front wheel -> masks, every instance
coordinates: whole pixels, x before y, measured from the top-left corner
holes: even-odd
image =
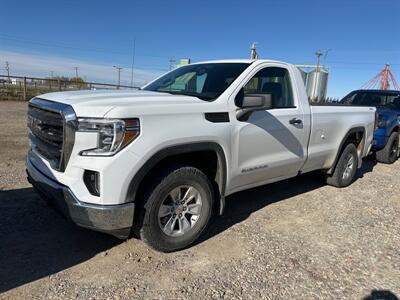
[[[376,157],[377,161],[383,163],[390,164],[394,163],[397,159],[398,158],[399,144],[399,135],[397,132],[393,132],[390,136],[384,148],[376,152]]]
[[[209,180],[205,174],[196,168],[188,166],[171,166],[164,169],[148,186],[148,192],[143,196],[145,201],[138,226],[139,226],[140,238],[150,246],[158,251],[169,252],[185,248],[194,242],[201,234],[207,225],[212,214],[213,200],[213,189]]]
[[[337,187],[345,187],[351,184],[353,180],[357,170],[358,164],[358,159],[357,150],[355,145],[351,143],[347,145],[341,154],[334,170],[333,174],[327,177],[327,184]]]

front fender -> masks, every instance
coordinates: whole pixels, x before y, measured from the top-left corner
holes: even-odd
[[[127,202],[135,202],[137,193],[140,185],[146,175],[164,159],[173,156],[193,152],[209,150],[214,151],[217,155],[218,161],[217,182],[219,189],[220,198],[219,209],[219,214],[222,214],[225,205],[225,201],[224,197],[225,193],[227,177],[227,165],[225,152],[221,146],[215,142],[194,142],[196,143],[191,143],[172,146],[167,147],[160,150],[151,156],[142,166],[134,176],[129,187],[127,195]]]

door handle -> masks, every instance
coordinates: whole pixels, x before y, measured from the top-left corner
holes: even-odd
[[[293,125],[297,125],[302,124],[302,120],[300,119],[294,118],[290,120],[289,119],[289,123]]]

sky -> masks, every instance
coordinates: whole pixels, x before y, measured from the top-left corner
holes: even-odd
[[[75,73],[74,67],[78,67],[79,76],[87,80],[116,83],[117,71],[113,66],[123,67],[121,74],[121,84],[130,84],[132,62],[134,66],[134,85],[141,85],[168,70],[173,59],[189,58],[193,61],[249,57],[251,43],[256,42],[260,58],[280,60],[296,64],[316,64],[315,52],[319,49],[325,54],[321,60],[330,70],[328,97],[342,97],[350,91],[359,88],[377,74],[386,63],[390,64],[396,77],[400,82],[400,17],[400,0],[302,0],[254,0],[250,1],[222,0],[182,1],[178,0],[140,1],[102,1],[86,0],[52,1],[0,0],[0,74],[5,74],[5,62],[9,61],[11,75],[38,76],[62,75],[72,77]]]

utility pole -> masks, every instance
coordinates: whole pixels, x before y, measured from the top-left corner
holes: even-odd
[[[317,70],[319,71],[320,62],[320,58],[323,54],[321,50],[316,50],[318,51],[314,54],[317,56]]]
[[[169,64],[169,70],[172,70],[173,68],[173,64],[177,61],[173,58],[170,58],[169,62],[170,66]]]
[[[117,89],[119,89],[120,85],[120,74],[122,69],[123,69],[122,67],[114,66],[113,67],[117,70],[118,74],[118,82]]]
[[[259,58],[256,47],[257,43],[255,42],[253,42],[250,49],[251,51],[251,57],[249,57],[253,60],[255,60]]]
[[[131,71],[131,87],[133,87],[134,71],[135,56],[136,46],[136,39],[134,39],[133,44],[132,60]]]
[[[314,86],[312,96],[313,94],[313,98],[314,102],[316,99],[318,102],[317,85],[317,81],[319,81],[320,63],[320,58],[323,54],[321,50],[316,50],[318,51],[314,54],[317,56],[317,59],[316,74],[314,82]]]
[[[72,67],[75,69],[75,76],[77,82],[78,76],[78,69],[80,68],[76,67]]]
[[[78,67],[77,66],[72,68],[76,69],[75,70],[75,81],[77,88],[78,86]]]
[[[50,78],[54,78],[54,71],[50,71]]]
[[[5,69],[7,72],[8,82],[12,81],[10,79],[10,72],[9,63],[7,60],[5,63]]]

